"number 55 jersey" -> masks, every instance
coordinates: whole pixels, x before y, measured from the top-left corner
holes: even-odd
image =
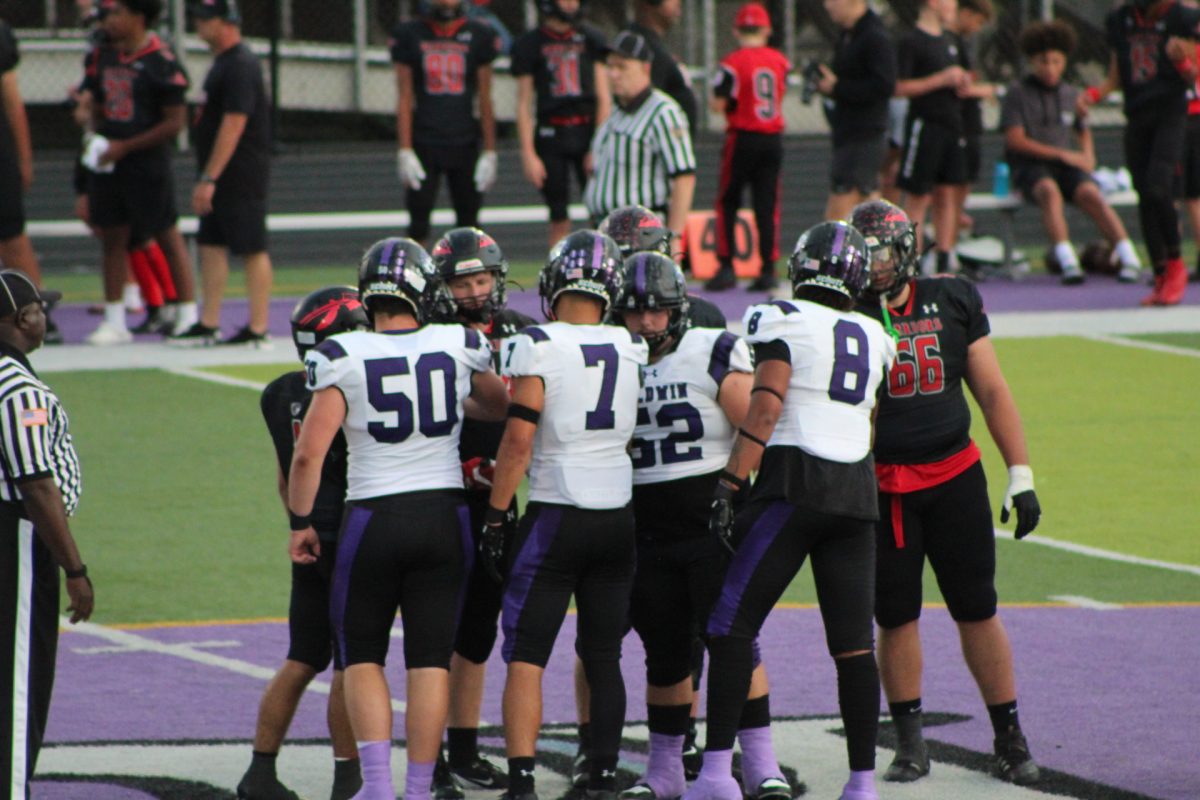
[[[632,488],[632,467],[627,447],[634,432],[640,388],[639,368],[647,362],[648,348],[643,340],[620,327],[553,322],[522,330],[503,344],[501,371],[506,377],[541,377],[544,387],[544,405],[535,436],[529,478],[529,500],[588,509],[615,509],[629,504]]]
[[[457,325],[427,325],[413,330],[382,332],[355,332],[333,335],[308,352],[304,361],[309,391],[335,387],[344,395],[347,413],[343,426],[348,448],[347,500],[358,500],[423,490],[463,488],[463,481],[459,455],[459,442],[463,416],[463,402],[471,393],[472,373],[490,370],[492,355],[490,343],[477,331]]]

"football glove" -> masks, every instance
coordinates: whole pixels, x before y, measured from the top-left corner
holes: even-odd
[[[84,139],[84,148],[80,158],[82,165],[92,172],[105,174],[112,173],[115,168],[115,162],[100,164],[100,158],[105,154],[109,147],[109,140],[104,136],[97,134],[88,134]]]
[[[480,457],[476,457],[462,462],[462,467],[465,489],[477,491],[489,490],[492,488],[495,471],[495,462],[491,459]]]
[[[710,507],[709,530],[731,554],[735,552],[735,547],[733,540],[734,505],[733,498],[736,490],[723,481],[719,481],[715,490],[712,502]]]
[[[495,151],[483,151],[479,157],[475,166],[474,177],[475,186],[479,192],[486,192],[494,185],[497,175],[497,155]]]
[[[1015,508],[1016,518],[1015,539],[1022,539],[1036,528],[1040,519],[1041,509],[1035,492],[1032,469],[1027,465],[1017,465],[1009,467],[1009,481],[1000,516],[1001,523],[1007,523],[1011,513]]]
[[[505,510],[495,509],[489,505],[485,513],[485,519],[479,541],[479,556],[485,572],[497,583],[503,583],[503,568],[505,560],[506,543],[516,524],[515,506]]]
[[[419,190],[426,177],[426,174],[419,158],[413,149],[403,148],[397,151],[397,173],[401,184],[413,190]]]

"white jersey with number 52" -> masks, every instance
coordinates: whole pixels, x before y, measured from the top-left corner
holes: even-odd
[[[747,341],[754,345],[780,341],[787,345],[792,371],[782,414],[767,445],[795,446],[814,456],[845,463],[861,461],[871,448],[871,417],[878,389],[896,354],[895,342],[877,321],[855,312],[844,312],[803,300],[782,300],[750,307],[743,318]]]
[[[529,477],[529,500],[539,502],[563,504],[588,509],[621,508],[631,500],[632,467],[627,448],[635,427],[640,387],[639,368],[647,362],[648,349],[644,341],[620,327],[553,322],[523,329],[502,344],[501,374],[512,377],[538,376],[542,379],[545,391],[544,405],[535,437]]]

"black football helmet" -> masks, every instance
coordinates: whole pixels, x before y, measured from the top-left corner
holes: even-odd
[[[670,311],[668,325],[662,333],[654,336],[643,334],[651,350],[655,352],[667,345],[680,339],[690,324],[688,314],[689,306],[686,281],[678,265],[668,256],[655,252],[639,252],[626,259],[622,266],[622,286],[616,305],[616,312],[665,309]]]
[[[496,312],[504,307],[506,298],[506,278],[508,270],[508,263],[502,251],[494,239],[478,228],[462,227],[450,230],[435,243],[431,252],[431,257],[446,287],[457,316],[470,322],[488,322]],[[449,291],[449,282],[455,277],[490,271],[495,279],[490,294],[458,299]]]
[[[620,272],[621,256],[619,247],[610,237],[593,230],[580,230],[566,236],[552,248],[539,275],[539,293],[542,299],[543,312],[549,320],[555,302],[562,292],[580,292],[592,295],[603,301],[606,313],[612,308],[620,292],[621,280]]]
[[[853,209],[850,220],[851,225],[861,233],[871,251],[871,275],[867,293],[888,298],[896,297],[919,272],[919,259],[915,229],[906,213],[899,207],[886,200],[873,200],[859,204]]]
[[[358,286],[360,298],[370,318],[373,298],[395,297],[409,304],[418,323],[423,325],[437,318],[448,315],[450,306],[444,284],[428,253],[414,240],[402,237],[392,237],[375,242],[365,253],[360,264]]]
[[[353,286],[329,286],[315,291],[300,300],[293,310],[290,319],[292,338],[302,361],[307,351],[329,336],[339,333],[369,329],[370,325],[358,292]]]
[[[870,250],[863,236],[848,223],[843,221],[818,223],[799,237],[789,261],[789,276],[794,292],[803,286],[816,286],[825,288],[857,300],[870,282]]]
[[[617,242],[623,258],[627,258],[637,252],[651,251],[670,255],[670,245],[672,233],[657,214],[644,206],[637,205],[621,206],[612,211],[602,220],[598,229],[600,233],[607,235]]]
[[[558,0],[539,0],[538,6],[541,13],[546,17],[554,17],[570,24],[575,24],[583,20],[584,12],[585,0],[580,0],[578,9],[573,13],[564,12],[559,5]]]
[[[444,6],[429,0],[420,0],[418,7],[418,15],[436,22],[444,23],[451,22],[464,16],[466,11],[463,5],[466,0],[460,0],[452,6]]]

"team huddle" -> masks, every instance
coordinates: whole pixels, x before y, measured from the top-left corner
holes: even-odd
[[[322,288],[297,304],[291,327],[305,368],[268,386],[261,404],[279,456],[279,487],[290,518],[293,577],[289,658],[262,700],[253,762],[238,788],[239,797],[294,797],[275,774],[274,759],[303,686],[332,661],[335,671],[329,718],[336,764],[333,798],[391,799],[392,702],[383,669],[398,608],[407,680],[405,798],[462,798],[462,784],[504,790],[507,800],[533,800],[543,673],[572,598],[577,609],[579,744],[571,781],[582,798],[638,800],[784,800],[795,794],[772,750],[768,678],[756,645],[764,621],[806,559],[810,557],[829,651],[835,663],[850,773],[843,800],[877,798],[874,772],[881,678],[901,742],[884,780],[913,781],[930,774],[920,717],[920,578],[928,554],[994,724],[996,776],[1023,785],[1039,779],[1018,721],[1008,641],[996,613],[994,540],[987,491],[962,386],[970,387],[1011,470],[1001,521],[1015,508],[1018,539],[1035,527],[1040,513],[1016,408],[994,357],[978,292],[962,278],[918,278],[913,228],[902,210],[882,200],[857,206],[851,222],[823,222],[800,236],[788,264],[793,298],[749,307],[740,339],[692,297],[669,251],[670,234],[653,211],[619,208],[596,229],[571,232],[552,248],[538,278],[544,324],[504,308],[507,264],[498,243],[478,228],[454,228],[427,252],[411,238],[376,242],[361,259],[357,287]],[[617,763],[627,704],[620,662],[623,637],[632,627],[645,643],[650,761],[634,786],[617,786]],[[508,772],[481,756],[477,737],[485,664],[499,638],[508,673],[502,699]],[[708,654],[706,747],[696,748],[694,703],[703,653]],[[528,506],[517,509],[517,489],[528,475]],[[743,753],[736,773],[732,758],[735,740]]]

